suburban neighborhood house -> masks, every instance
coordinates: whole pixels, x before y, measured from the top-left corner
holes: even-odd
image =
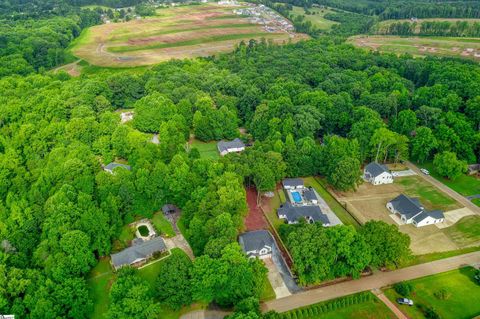
[[[285,220],[289,224],[297,224],[301,218],[305,219],[309,223],[319,222],[324,226],[331,226],[332,222],[327,214],[323,212],[319,204],[320,197],[313,188],[305,187],[302,179],[298,178],[291,178],[282,180],[283,189],[287,199],[287,202],[283,204],[278,208],[277,213],[278,217]]]
[[[394,179],[393,176],[385,165],[380,164],[375,162],[373,162],[365,166],[364,171],[364,179],[374,185],[388,184],[393,183]]]
[[[241,139],[237,138],[231,141],[219,141],[217,144],[217,148],[221,156],[223,156],[229,153],[236,152],[241,152],[245,150],[245,145]]]
[[[142,241],[133,245],[133,246],[127,248],[120,252],[111,255],[111,263],[114,269],[117,270],[124,266],[133,266],[137,267],[144,264],[151,258],[156,254],[161,254],[167,250],[164,240],[160,237],[156,237],[147,241]]]
[[[112,162],[102,168],[105,169],[103,170],[111,174],[114,174],[114,170],[119,167],[129,170],[131,170],[131,168],[129,165],[117,163]]]
[[[272,257],[272,250],[274,249],[275,243],[272,235],[268,231],[264,230],[257,230],[244,233],[239,236],[239,243],[243,250],[249,258],[257,258],[263,259],[267,258]]]
[[[389,202],[388,202],[386,206],[389,211],[399,217],[401,221],[405,224],[412,224],[417,227],[421,227],[434,224],[444,222],[444,216],[443,212],[439,210],[427,211],[421,204],[417,198],[413,198],[402,194],[397,197]]]

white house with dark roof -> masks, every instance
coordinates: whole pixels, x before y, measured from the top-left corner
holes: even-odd
[[[241,139],[237,138],[231,141],[219,141],[217,144],[217,148],[221,156],[223,156],[229,153],[237,152],[235,153],[241,152],[245,150],[245,145]]]
[[[393,175],[386,166],[375,162],[373,162],[365,166],[363,178],[367,181],[374,185],[388,184],[393,183],[394,179]]]
[[[417,227],[421,227],[433,224],[440,223],[444,221],[444,215],[442,211],[437,210],[431,211],[427,211],[421,204],[417,198],[413,198],[402,194],[392,200],[388,202],[386,206],[389,211],[399,217],[402,222],[406,224],[412,224]]]
[[[103,170],[111,174],[114,174],[114,170],[119,167],[123,168],[124,169],[131,170],[131,166],[124,164],[116,163],[112,162],[102,168],[105,169]]]
[[[243,250],[249,258],[257,258],[263,259],[271,257],[276,244],[274,239],[270,232],[266,230],[257,230],[244,233],[240,235],[238,241]]]
[[[282,181],[283,188],[287,190],[299,189],[303,189],[304,187],[304,183],[302,179],[300,178],[287,178]]]

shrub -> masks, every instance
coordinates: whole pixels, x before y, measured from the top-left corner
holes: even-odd
[[[404,297],[406,297],[410,296],[411,292],[412,292],[413,288],[411,284],[406,282],[400,282],[394,285],[394,290],[399,294]]]
[[[438,313],[437,313],[433,307],[428,307],[427,309],[426,307],[424,314],[427,319],[439,319],[441,318]]]
[[[446,300],[450,298],[451,294],[449,291],[444,288],[435,292],[434,295],[437,299],[444,300]]]

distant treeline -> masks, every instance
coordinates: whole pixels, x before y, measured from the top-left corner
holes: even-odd
[[[334,21],[339,22],[339,24],[333,25],[332,28],[331,33],[337,35],[350,35],[368,32],[375,23],[375,18],[373,17],[351,12],[349,12],[334,10],[334,12],[328,13],[323,18]]]
[[[395,22],[381,28],[374,33],[378,34],[397,35],[415,35],[438,36],[472,37],[480,37],[480,22],[469,23],[468,21],[457,21],[453,22],[449,21],[424,21],[422,22]]]

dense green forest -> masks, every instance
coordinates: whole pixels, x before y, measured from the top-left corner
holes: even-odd
[[[269,45],[265,41],[241,43],[234,52],[208,58],[166,62],[150,68],[119,71],[99,68],[79,77],[45,71],[69,60],[64,50],[83,28],[100,22],[99,12],[75,7],[91,2],[2,1],[0,28],[0,244],[0,313],[12,313],[21,318],[90,318],[94,301],[88,291],[86,277],[101,256],[109,255],[122,227],[138,217],[150,217],[167,202],[182,208],[182,229],[197,258],[193,262],[177,252],[167,259],[157,280],[155,290],[131,268],[122,269],[110,288],[108,318],[152,318],[163,308],[178,309],[193,302],[213,303],[236,310],[233,318],[259,318],[259,299],[267,271],[260,261],[247,259],[236,242],[238,233],[244,230],[243,219],[247,212],[245,186],[255,185],[259,192],[271,191],[283,177],[321,175],[335,189],[350,190],[358,186],[361,166],[372,159],[394,162],[411,159],[421,162],[433,160],[452,179],[464,169],[465,163],[478,162],[480,141],[480,66],[461,60],[373,54],[355,48],[335,36],[362,32],[373,23],[372,13],[386,17],[392,9],[383,2],[345,2],[341,7],[354,13],[334,12],[329,18],[342,23],[332,30],[333,36],[282,46]],[[282,235],[292,253],[299,282],[305,285],[347,275],[357,278],[366,267],[399,267],[409,256],[409,238],[381,222],[372,222],[356,230],[346,225],[330,229],[306,224],[282,227]],[[251,146],[242,153],[228,155],[218,160],[202,158],[199,151],[187,143],[192,133],[201,142],[240,137]],[[131,171],[119,169],[113,175],[103,171],[101,166],[120,159],[133,167]],[[118,109],[135,109],[134,121],[121,124]],[[436,9],[465,3],[428,3]],[[105,2],[100,4],[129,6],[131,1]],[[160,144],[151,143],[153,133],[158,134]],[[468,15],[476,15],[476,5],[472,5]],[[239,127],[245,128],[248,134],[240,134]],[[315,251],[307,257],[303,251]],[[340,244],[350,249],[337,249]]]
[[[414,35],[437,36],[467,37],[480,37],[480,22],[469,23],[468,21],[457,21],[453,22],[447,21],[432,21],[410,22],[403,22],[394,22],[385,26],[380,26],[380,30],[374,32],[378,34],[401,35]]]

